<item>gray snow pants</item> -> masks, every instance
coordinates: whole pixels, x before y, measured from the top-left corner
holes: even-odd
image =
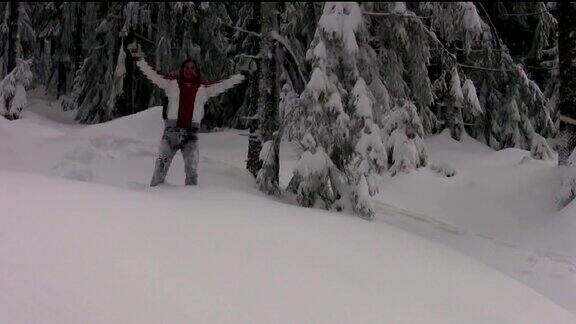
[[[159,149],[158,156],[156,160],[154,173],[151,181],[150,186],[155,186],[164,182],[173,157],[178,150],[181,150],[184,160],[186,177],[185,182],[186,185],[197,185],[197,167],[199,160],[198,137],[196,128],[191,129],[176,127],[175,121],[165,120],[165,127]]]

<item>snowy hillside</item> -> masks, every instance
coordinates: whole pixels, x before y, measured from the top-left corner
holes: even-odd
[[[451,246],[488,264],[525,283],[576,314],[576,228],[574,203],[558,213],[554,196],[560,185],[560,173],[555,160],[544,161],[531,159],[529,151],[514,149],[495,151],[466,136],[461,142],[453,141],[446,132],[427,140],[431,163],[449,162],[456,171],[455,177],[445,178],[426,168],[399,177],[382,179],[383,189],[378,197],[381,213],[400,216],[385,217],[387,222]]]
[[[457,176],[443,179],[428,169],[390,179],[383,179],[384,189],[378,198],[376,222],[369,222],[348,215],[298,207],[264,196],[255,189],[254,181],[244,168],[247,139],[244,132],[232,130],[200,135],[200,186],[184,187],[182,156],[176,155],[165,186],[148,188],[162,126],[159,107],[96,126],[76,126],[41,99],[31,99],[32,106],[23,119],[11,122],[0,119],[0,262],[0,323],[10,323],[430,323],[576,323],[576,317],[561,307],[576,309],[570,301],[576,270],[571,256],[558,266],[543,254],[534,256],[533,280],[522,278],[522,261],[530,256],[526,251],[525,235],[535,235],[541,248],[557,249],[570,256],[575,223],[565,214],[552,217],[551,205],[543,204],[545,187],[554,185],[546,162],[520,161],[527,151],[494,152],[492,157],[482,161],[474,152],[487,149],[479,144],[461,152],[443,135],[429,140],[430,158],[439,160],[452,152]],[[284,184],[296,154],[287,144],[282,150]],[[545,186],[537,190],[521,178],[522,172],[540,173]],[[511,194],[509,205],[495,200],[507,193]],[[502,187],[509,179],[519,179]],[[530,284],[537,292],[517,280]],[[559,223],[563,231],[555,232]]]

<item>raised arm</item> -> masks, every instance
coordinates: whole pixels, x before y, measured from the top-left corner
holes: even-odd
[[[171,78],[170,76],[166,76],[161,75],[154,70],[142,57],[141,59],[137,60],[136,64],[145,76],[153,83],[159,87],[165,90],[169,87],[169,83]]]
[[[221,81],[213,82],[205,82],[203,83],[207,90],[208,97],[214,97],[232,88],[236,85],[244,81],[245,77],[241,74],[235,74],[229,78]]]
[[[169,87],[169,80],[174,79],[173,77],[161,75],[154,70],[144,59],[145,55],[141,48],[140,44],[135,41],[127,45],[127,49],[137,66],[148,79],[153,83],[159,87],[165,90]]]

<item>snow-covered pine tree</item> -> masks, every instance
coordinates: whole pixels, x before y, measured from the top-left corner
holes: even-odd
[[[430,109],[434,97],[427,68],[430,63],[430,35],[421,19],[408,9],[404,3],[365,3],[365,14],[368,18],[369,27],[374,37],[371,44],[375,50],[375,58],[370,65],[377,66],[377,77],[372,79],[370,86],[376,100],[375,120],[382,128],[382,138],[387,152],[388,168],[393,175],[400,171],[407,171],[427,164],[427,156],[423,140],[425,133],[429,134],[438,128],[437,118]]]
[[[0,25],[0,32],[3,49],[0,53],[2,60],[0,67],[0,77],[10,72],[17,66],[17,59],[24,57],[32,57],[35,38],[35,33],[32,27],[29,15],[30,9],[30,4],[26,2],[21,2],[15,1],[13,2],[5,2],[0,5],[2,17],[2,22]]]
[[[510,2],[499,6],[498,17],[495,22],[496,27],[499,22],[503,22],[499,25],[506,28],[499,28],[500,33],[510,48],[510,53],[515,60],[521,62],[530,73],[530,77],[534,80],[543,91],[544,96],[547,100],[548,111],[554,127],[552,132],[547,136],[556,135],[560,125],[560,114],[558,109],[559,87],[558,33],[558,22],[553,13],[556,8],[556,2]],[[549,148],[533,143],[544,140],[538,134],[533,141],[532,148],[534,153],[540,146],[544,152]],[[518,24],[520,28],[514,28],[514,23]],[[525,50],[528,43],[530,50]]]
[[[78,24],[78,20],[81,19],[82,7],[86,4],[79,2],[45,2],[37,5],[36,12],[34,16],[34,23],[37,27],[37,31],[39,47],[38,60],[39,70],[43,72],[39,74],[39,81],[45,84],[47,90],[52,90],[51,85],[56,83],[56,92],[58,99],[62,96],[70,93],[73,87],[73,80],[82,52],[81,24]],[[70,102],[69,98],[62,98],[64,102]]]
[[[114,85],[113,89],[117,89],[118,93],[116,103],[116,114],[119,116],[129,115],[147,108],[152,105],[151,100],[152,86],[148,80],[139,72],[133,60],[126,59],[127,45],[135,40],[134,38],[148,46],[152,43],[149,39],[152,34],[152,13],[154,12],[156,4],[152,3],[136,2],[129,2],[124,6],[123,11],[124,23],[119,35],[122,39],[116,62],[116,67],[114,73]]]
[[[7,3],[6,8],[6,17],[7,15],[6,23],[8,31],[7,61],[6,70],[8,74],[8,71],[12,71],[16,66],[16,61],[18,57],[20,57],[21,52],[20,31],[20,26],[19,22],[20,18],[20,14],[21,2],[16,1]]]
[[[116,116],[115,108],[117,96],[120,91],[114,88],[114,75],[121,41],[119,35],[124,22],[122,12],[122,3],[86,3],[86,21],[85,25],[89,32],[85,33],[89,38],[86,42],[87,54],[75,79],[74,98],[77,108],[76,121],[85,124],[91,124],[109,121]]]
[[[559,78],[560,83],[559,88],[559,100],[558,105],[561,116],[560,121],[560,129],[565,142],[559,151],[559,164],[564,165],[568,163],[568,158],[570,154],[576,146],[576,58],[576,25],[573,23],[576,18],[576,4],[571,2],[559,2],[557,5],[559,29],[558,41],[559,65],[560,69]]]
[[[0,115],[7,119],[12,120],[19,119],[27,103],[26,88],[30,83],[32,79],[32,73],[30,69],[31,60],[23,60],[17,59],[17,65],[0,83]]]
[[[351,210],[365,218],[371,219],[374,213],[368,198],[370,194],[374,194],[377,190],[373,176],[385,169],[386,153],[382,145],[379,127],[374,122],[373,108],[375,99],[364,79],[375,77],[362,61],[370,55],[362,52],[368,49],[369,37],[359,5],[353,2],[339,3],[327,2],[325,6],[307,56],[312,65],[312,75],[301,97],[301,104],[293,108],[292,113],[300,116],[297,124],[290,134],[296,137],[303,150],[288,189],[296,194],[298,202],[304,206],[321,206],[328,209]]]
[[[461,80],[471,80],[467,86],[468,90],[474,89],[481,109],[474,108],[473,100],[469,101],[468,108],[464,107],[463,113],[464,127],[469,134],[496,149],[508,147],[518,147],[530,149],[534,146],[542,147],[542,141],[533,141],[538,133],[543,136],[550,136],[555,132],[546,98],[535,82],[528,77],[523,66],[516,63],[501,40],[496,29],[483,20],[475,4],[468,2],[456,2],[454,3],[426,3],[418,7],[419,15],[431,16],[430,27],[437,39],[438,52],[442,54],[443,70],[453,70],[456,63]],[[437,95],[447,90],[444,82],[437,82],[440,86],[435,88]],[[457,124],[457,122],[445,120],[445,124]],[[473,95],[473,90],[467,92]],[[441,76],[447,73],[441,72]]]
[[[552,13],[551,7],[556,5],[552,2],[548,3],[544,2],[482,2],[483,7],[486,11],[486,19],[492,22],[503,43],[505,43],[514,61],[521,63],[529,71],[532,77],[542,89],[551,77],[552,66],[544,66],[545,62],[549,60],[549,52],[555,45],[558,22]]]
[[[305,56],[307,48],[313,39],[317,24],[322,8],[322,4],[313,2],[285,2],[281,11],[281,20],[279,33],[283,40],[283,46],[280,48],[285,52],[289,52],[281,66],[283,70],[281,73],[286,75],[284,80],[291,83],[290,87],[300,94],[303,90],[310,72]]]
[[[497,149],[513,146],[546,150],[544,142],[538,140],[537,133],[548,137],[555,132],[546,98],[535,83],[527,75],[522,67],[516,64],[501,41],[496,30],[484,22],[475,4],[470,2],[442,3],[367,3],[365,15],[370,16],[369,24],[375,39],[373,43],[381,63],[381,74],[384,79],[379,91],[373,90],[374,94],[382,93],[382,102],[389,102],[391,111],[414,105],[419,119],[403,118],[408,121],[416,121],[421,124],[403,128],[416,130],[417,142],[422,144],[422,137],[445,127],[449,128],[453,137],[459,139],[464,130],[474,137]],[[423,153],[421,157],[425,165],[425,151],[423,147],[419,150],[404,150]],[[383,124],[383,135],[391,134]],[[381,121],[389,121],[391,117],[383,117]],[[393,159],[395,154],[388,154],[389,159]]]

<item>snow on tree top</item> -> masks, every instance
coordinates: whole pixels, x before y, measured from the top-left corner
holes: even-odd
[[[401,14],[403,14],[407,12],[407,10],[405,2],[394,2],[394,6],[391,11],[391,12]]]
[[[323,14],[319,22],[319,28],[327,34],[329,39],[334,38],[342,40],[345,48],[349,53],[354,54],[358,51],[358,45],[356,41],[355,32],[359,29],[363,22],[361,9],[356,2],[327,2],[325,5]]]
[[[326,60],[327,58],[326,48],[324,44],[324,42],[320,41],[314,48],[313,54],[315,58],[322,60]]]
[[[313,72],[307,85],[307,89],[313,90],[312,91],[315,98],[317,100],[320,94],[321,93],[326,93],[328,89],[328,81],[325,75],[319,68],[315,68]]]
[[[482,20],[479,15],[474,4],[470,2],[460,2],[460,4],[463,8],[463,12],[462,21],[463,27],[470,33],[475,36],[481,34],[483,29],[482,26]]]

